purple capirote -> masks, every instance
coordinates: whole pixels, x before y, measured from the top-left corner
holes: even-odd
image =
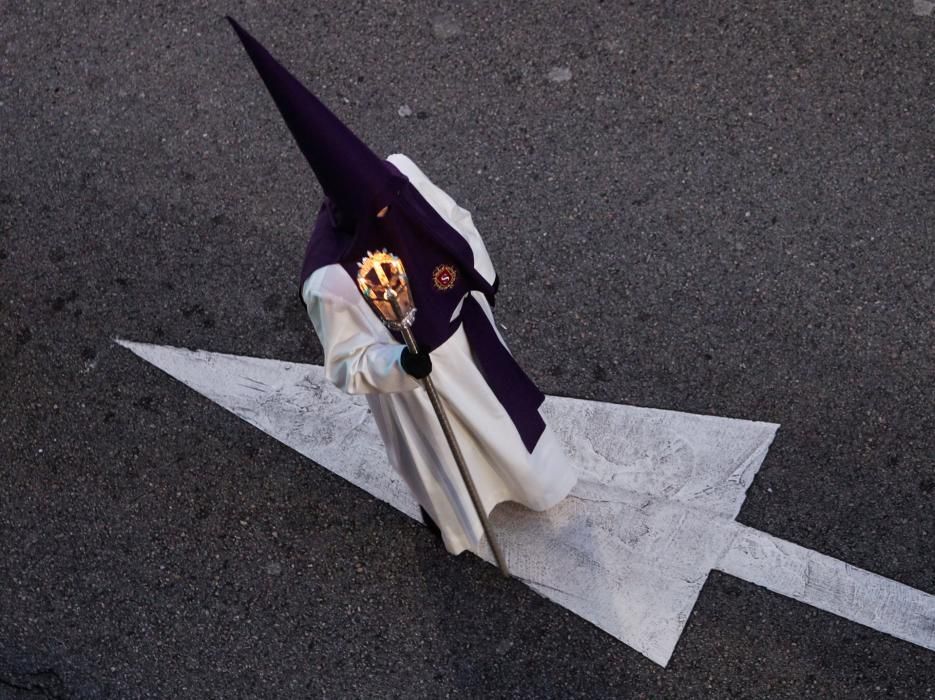
[[[384,166],[384,161],[375,154],[313,94],[275,59],[267,50],[232,18],[228,18],[276,104],[301,151],[309,163],[326,195],[336,202],[349,213],[375,215],[383,205],[378,205],[384,194],[395,188],[394,175]]]
[[[413,332],[421,348],[438,349],[462,324],[479,369],[519,433],[528,452],[532,452],[546,426],[538,410],[545,398],[502,343],[481,305],[469,292],[479,291],[492,302],[497,289],[476,271],[471,246],[422,196],[414,186],[392,164],[377,157],[355,134],[233,19],[228,17],[326,195],[308,244],[300,278],[303,282],[320,267],[338,263],[356,281],[356,264],[368,251],[386,249],[399,256],[406,268],[417,313]],[[444,264],[456,270],[453,286],[440,290],[433,282],[433,272]],[[463,298],[459,315],[452,320],[452,313]],[[385,207],[390,207],[382,218],[375,215]]]

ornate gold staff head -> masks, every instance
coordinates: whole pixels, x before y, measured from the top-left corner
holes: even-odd
[[[366,256],[358,263],[357,283],[361,292],[387,326],[396,331],[411,327],[414,322],[416,309],[413,304],[404,267],[401,260],[395,255],[384,250],[375,253],[368,251]]]

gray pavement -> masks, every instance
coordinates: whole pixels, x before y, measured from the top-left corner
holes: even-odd
[[[423,529],[113,345],[113,337],[318,363],[321,351],[297,301],[297,270],[320,191],[223,15],[231,12],[381,153],[405,152],[474,214],[503,280],[497,313],[513,350],[547,393],[777,422],[783,425],[740,514],[741,522],[935,594],[935,453],[933,321],[935,317],[935,166],[932,3],[910,0],[884,3],[467,3],[385,2],[263,4],[0,3],[0,124],[3,130],[0,215],[0,697],[661,697],[670,698],[935,697],[935,654],[715,572],[708,581],[668,669],[663,668],[470,556],[448,557]]]

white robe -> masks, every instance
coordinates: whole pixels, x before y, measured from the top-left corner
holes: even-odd
[[[341,265],[333,264],[318,269],[304,282],[302,295],[324,351],[324,371],[331,382],[348,393],[366,395],[392,464],[439,527],[447,550],[455,555],[466,549],[478,552],[483,530],[424,388],[401,368],[400,358],[402,349],[363,298],[356,285]],[[487,514],[502,501],[514,501],[536,510],[546,510],[565,498],[574,485],[577,478],[557,438],[547,425],[531,455],[510,418],[483,377],[475,361],[462,326],[447,341],[431,352],[433,378]],[[477,271],[491,284],[495,278],[493,265],[469,212],[459,207],[449,195],[432,183],[410,159],[398,153],[387,159],[404,174],[433,208],[470,243]],[[484,294],[472,292],[495,328],[492,313]]]

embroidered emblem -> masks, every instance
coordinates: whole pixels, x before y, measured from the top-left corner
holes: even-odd
[[[435,288],[441,291],[445,291],[451,289],[454,285],[457,278],[457,273],[454,267],[446,264],[436,267],[433,273],[433,281]]]

